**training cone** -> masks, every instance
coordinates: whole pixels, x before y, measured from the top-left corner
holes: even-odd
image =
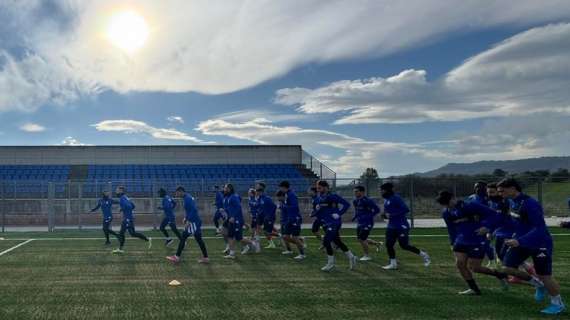
[[[5,238],[1,237],[0,236],[0,240],[5,240]]]
[[[169,285],[172,286],[180,286],[181,284],[180,282],[176,280],[171,280],[173,281],[169,282]]]

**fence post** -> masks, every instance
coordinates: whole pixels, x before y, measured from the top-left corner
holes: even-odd
[[[78,215],[78,229],[81,230],[82,230],[82,221],[81,214],[83,210],[82,209],[82,186],[79,182],[77,187],[78,189],[78,208],[79,206]]]
[[[155,183],[153,182],[150,189],[151,191],[150,199],[151,203],[151,213],[153,216],[153,230],[157,231],[157,223],[158,217],[156,208],[155,191]]]
[[[55,216],[54,199],[55,191],[53,182],[49,182],[48,185],[48,204],[47,208],[48,210],[48,232],[53,232],[55,228]]]
[[[411,227],[414,228],[414,224],[415,220],[414,215],[414,179],[412,174],[410,177],[410,211]]]
[[[538,181],[537,190],[538,195],[537,193],[538,202],[542,205],[543,201],[543,181],[542,179]]]

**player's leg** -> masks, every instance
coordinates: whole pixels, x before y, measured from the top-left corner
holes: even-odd
[[[121,227],[119,233],[115,235],[119,241],[119,248],[113,251],[113,253],[123,253],[123,250],[125,242],[125,234],[127,229],[128,223],[128,222],[129,221],[123,220],[121,224]]]
[[[168,223],[170,224],[168,224],[171,230],[180,241],[181,239],[181,235],[177,227],[175,220],[173,220]]]
[[[370,231],[367,227],[358,225],[356,230],[357,238],[359,242],[361,245],[363,251],[363,255],[360,259],[360,261],[368,261],[372,260],[369,255],[369,245],[368,238]]]
[[[166,243],[167,245],[172,242],[172,240],[167,230],[166,231],[166,226],[167,226],[169,222],[168,218],[164,217],[160,224],[159,229],[165,237],[166,239]]]
[[[424,266],[428,267],[431,263],[431,260],[428,254],[424,251],[419,249],[414,246],[410,245],[409,240],[409,231],[407,230],[403,230],[399,233],[398,240],[399,246],[404,250],[411,252],[422,257],[424,261]]]
[[[235,247],[236,243],[235,234],[237,231],[242,232],[242,228],[241,225],[237,227],[240,230],[236,230],[236,225],[232,223],[227,222],[224,227],[224,231],[225,235],[224,239],[227,239],[227,247],[225,252],[223,253],[228,253],[223,257],[226,258],[231,259],[235,259]]]
[[[487,267],[482,265],[483,259],[485,253],[476,253],[473,257],[469,255],[468,266],[469,270],[475,273],[483,274],[493,276],[497,278],[500,282],[504,290],[508,289],[507,274],[494,269],[491,269]]]
[[[320,269],[323,271],[331,271],[335,266],[335,262],[334,251],[332,247],[332,243],[335,236],[335,230],[332,229],[334,228],[327,227],[325,231],[325,234],[323,238],[323,245],[325,248],[327,256],[327,264],[323,267]]]
[[[221,232],[220,225],[219,221],[220,221],[222,217],[219,209],[216,209],[216,210],[213,217],[213,222],[217,232],[219,233]]]
[[[344,252],[349,261],[349,269],[352,270],[354,269],[356,265],[357,259],[354,255],[342,240],[340,236],[340,230],[338,230],[334,236],[333,239],[333,244],[334,242],[337,246],[339,248]]]
[[[197,225],[193,226],[195,227],[194,238],[198,245],[201,251],[202,255],[202,256],[198,261],[201,263],[208,263],[209,261],[208,255],[207,248],[204,241],[202,237],[201,226]]]
[[[312,234],[314,235],[317,240],[321,243],[320,248],[323,248],[322,243],[322,236],[320,232],[321,227],[322,227],[321,223],[319,219],[315,219],[312,224],[311,229]]]
[[[541,248],[532,251],[532,258],[538,278],[543,282],[545,290],[549,295],[551,300],[549,306],[541,311],[542,313],[549,314],[557,314],[561,313],[566,309],[561,296],[560,286],[556,280],[552,276],[552,248]],[[540,298],[539,296],[534,298]]]
[[[490,240],[487,240],[485,244],[485,254],[489,261],[487,266],[492,266],[496,261],[496,253],[494,248],[492,245]]]
[[[173,256],[168,256],[165,258],[175,263],[179,262],[182,253],[185,248],[187,240],[191,234],[191,230],[189,230],[187,226],[183,232],[180,239],[176,254]]]
[[[273,233],[274,225],[274,221],[270,219],[265,218],[264,221],[263,226],[263,230],[266,237],[269,243],[268,244],[265,248],[267,249],[271,249],[276,248],[276,246],[273,239],[274,235]]]
[[[110,221],[104,218],[102,226],[102,230],[103,230],[106,241],[105,240],[105,245],[107,245],[111,244],[109,237],[110,233],[109,231]]]
[[[281,226],[281,231],[280,229],[281,236],[281,240],[282,246],[286,249],[281,253],[284,255],[289,255],[293,254],[293,252],[290,245],[291,241],[290,239],[291,237],[291,233],[289,229],[289,224],[284,222]]]
[[[456,267],[462,277],[469,287],[469,289],[464,291],[459,292],[459,294],[464,295],[480,295],[481,292],[475,281],[471,272],[468,267],[468,260],[469,260],[467,252],[462,252],[461,248],[457,246],[454,247],[454,252],[456,263]]]
[[[291,238],[293,242],[296,246],[299,252],[298,256],[294,257],[294,259],[298,260],[302,260],[306,258],[305,251],[305,246],[304,241],[300,238],[301,232],[301,226],[300,224],[296,224],[291,226],[290,225]]]
[[[129,233],[131,237],[138,238],[145,241],[149,243],[149,250],[151,247],[151,240],[143,234],[138,232],[135,230],[135,226],[133,222],[131,222],[128,227],[127,230]]]
[[[394,229],[388,228],[386,229],[385,238],[385,247],[386,245],[387,252],[389,259],[389,264],[383,267],[383,269],[388,270],[392,270],[397,269],[397,264],[396,253],[394,247],[397,241],[398,233],[398,231]]]

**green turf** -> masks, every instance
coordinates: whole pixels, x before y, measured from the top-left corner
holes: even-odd
[[[174,251],[165,247],[157,240],[150,252],[142,241],[128,238],[125,256],[113,256],[100,240],[68,240],[34,241],[0,257],[0,319],[359,319],[470,319],[503,318],[515,319],[544,318],[537,313],[545,305],[533,303],[531,287],[517,286],[506,292],[501,290],[496,280],[481,276],[476,277],[485,293],[480,297],[460,297],[455,294],[466,287],[454,269],[452,256],[446,237],[414,237],[412,242],[431,253],[434,263],[427,271],[417,256],[399,251],[401,266],[399,271],[384,271],[379,267],[386,262],[385,252],[375,253],[373,262],[359,265],[356,271],[348,272],[346,258],[338,253],[338,270],[328,274],[319,270],[325,261],[324,255],[316,250],[317,242],[311,241],[307,260],[299,263],[280,255],[280,250],[267,250],[259,254],[238,257],[238,261],[229,261],[221,259],[222,241],[217,239],[206,240],[212,259],[211,265],[197,265],[198,253],[197,247],[193,242],[185,253],[183,263],[176,266],[170,264],[163,258]],[[570,299],[570,236],[556,236],[555,275],[561,281],[564,296]],[[90,232],[30,233],[0,234],[9,239],[61,237],[99,237],[100,233]],[[413,234],[444,234],[443,230],[415,230]],[[175,278],[184,284],[179,287],[168,287],[168,282]],[[351,238],[346,242],[360,254],[355,239]],[[19,243],[11,240],[0,241],[2,248]],[[553,233],[568,233],[559,229],[553,229]],[[345,230],[344,234],[352,234],[353,230]]]

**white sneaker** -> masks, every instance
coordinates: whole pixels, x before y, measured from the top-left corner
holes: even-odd
[[[224,254],[228,254],[230,250],[229,246],[225,246],[227,247],[221,252]]]
[[[397,270],[397,264],[392,264],[392,263],[388,265],[382,267],[382,269],[387,270]]]
[[[289,255],[293,254],[293,251],[286,250],[281,253],[283,255]]]
[[[459,292],[457,293],[460,295],[480,295],[480,292],[479,294],[475,292],[475,291],[471,289],[467,289],[467,290]]]
[[[225,259],[230,259],[234,260],[235,259],[235,255],[232,255],[228,254],[223,257]]]
[[[246,245],[241,252],[242,255],[244,255],[248,253],[251,249],[251,246],[250,245]]]
[[[353,256],[349,257],[349,270],[354,270],[356,266],[358,259],[356,256],[352,255]]]
[[[255,241],[254,243],[255,253],[260,253],[261,251],[261,246],[259,241]]]
[[[366,255],[362,257],[358,260],[363,261],[369,261],[373,260],[372,258]]]
[[[307,257],[306,256],[301,254],[299,255],[294,257],[295,260],[303,260]]]
[[[332,271],[335,267],[335,265],[330,263],[327,263],[323,268],[322,266],[321,271],[328,272]]]
[[[276,246],[274,242],[272,241],[268,242],[270,243],[264,248],[267,249],[272,249],[276,248]]]
[[[148,237],[148,249],[150,250],[152,247],[152,237]]]
[[[431,259],[429,255],[425,252],[421,252],[423,253],[422,256],[424,260],[424,265],[425,267],[429,267],[431,263]]]

